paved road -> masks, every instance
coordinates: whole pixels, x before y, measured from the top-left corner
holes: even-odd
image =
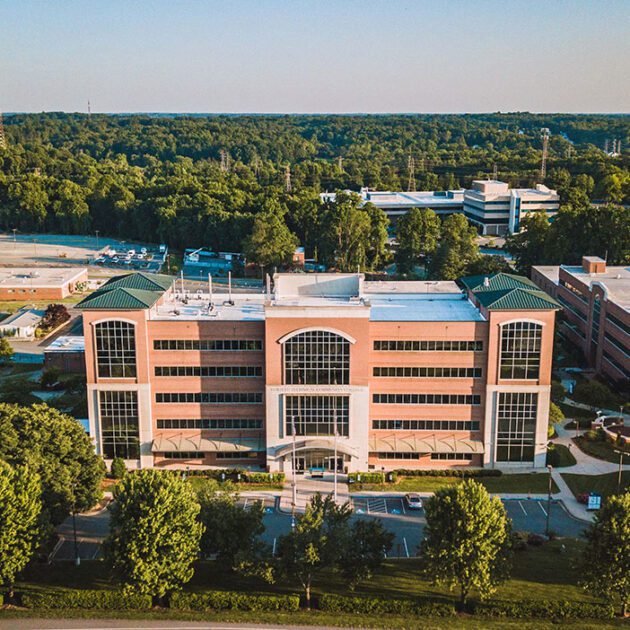
[[[417,552],[426,522],[423,510],[409,510],[401,497],[387,495],[363,497],[354,495],[350,498],[355,514],[353,518],[379,518],[385,527],[394,533],[395,538],[390,557],[413,557]],[[545,533],[548,507],[547,502],[534,499],[505,499],[504,504],[513,523],[513,529],[541,534]],[[83,559],[97,559],[100,555],[100,543],[107,534],[109,517],[107,510],[94,515],[76,515],[79,556]],[[257,500],[262,500],[266,511],[264,519],[266,530],[262,538],[273,548],[278,538],[291,530],[291,516],[278,510],[279,498],[267,495],[239,499],[242,504],[248,505]],[[560,502],[551,501],[550,529],[560,536],[579,537],[586,527],[585,523],[572,517]],[[74,541],[71,517],[57,530],[65,539],[51,556],[56,560],[70,560],[74,558]]]

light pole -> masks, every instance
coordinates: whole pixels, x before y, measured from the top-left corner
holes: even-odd
[[[617,492],[620,493],[621,492],[622,476],[622,471],[624,452],[620,450],[614,450],[614,452],[620,456],[619,460],[618,479],[617,488]]]
[[[74,552],[75,566],[80,566],[80,557],[78,547],[75,512],[76,514],[75,501],[75,494],[76,482],[73,482],[71,486],[72,492],[72,521],[73,525],[74,545]]]
[[[14,248],[14,252],[16,249],[16,236],[17,228],[12,228],[13,236]]]
[[[548,492],[547,505],[546,524],[546,528],[545,533],[547,537],[549,536],[550,514],[551,503],[552,485],[552,466],[547,464],[547,467],[549,474]]]
[[[95,230],[96,238],[96,247],[98,253],[99,249],[99,230]]]

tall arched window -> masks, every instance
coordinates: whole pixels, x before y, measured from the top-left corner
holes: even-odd
[[[349,384],[350,342],[340,335],[324,330],[315,330],[302,332],[290,338],[284,342],[284,366],[285,384]]]
[[[539,378],[542,329],[542,325],[533,322],[523,321],[517,321],[502,326],[501,339],[500,372],[500,379],[525,380],[535,380]]]
[[[136,376],[135,328],[133,324],[123,321],[111,320],[95,324],[95,336],[97,367],[98,376],[102,378],[132,378]]]

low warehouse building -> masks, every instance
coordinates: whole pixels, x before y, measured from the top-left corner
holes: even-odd
[[[0,336],[14,337],[19,338],[30,338],[34,336],[36,328],[42,320],[44,315],[44,311],[28,309],[22,309],[0,322]]]
[[[87,268],[67,267],[0,267],[0,300],[9,301],[16,300],[58,300],[66,298],[80,289],[82,283],[87,283],[88,277]]]

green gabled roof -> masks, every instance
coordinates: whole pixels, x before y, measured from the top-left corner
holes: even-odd
[[[162,295],[162,291],[152,291],[129,288],[115,287],[117,288],[104,289],[102,288],[88,296],[76,305],[76,308],[90,310],[143,310],[152,307]]]
[[[539,289],[512,288],[504,290],[488,290],[475,292],[475,296],[481,305],[490,310],[553,310],[561,308],[558,302]]]
[[[539,290],[536,284],[527,278],[519,275],[504,273],[499,273],[492,275],[479,275],[462,278],[461,281],[468,289],[474,292],[481,292],[505,290],[520,288]],[[487,278],[488,286],[484,285]]]
[[[149,274],[141,272],[137,272],[113,277],[101,286],[99,290],[110,290],[116,288],[136,289],[146,291],[157,291],[162,292],[170,288],[174,280],[173,276],[158,274]]]

